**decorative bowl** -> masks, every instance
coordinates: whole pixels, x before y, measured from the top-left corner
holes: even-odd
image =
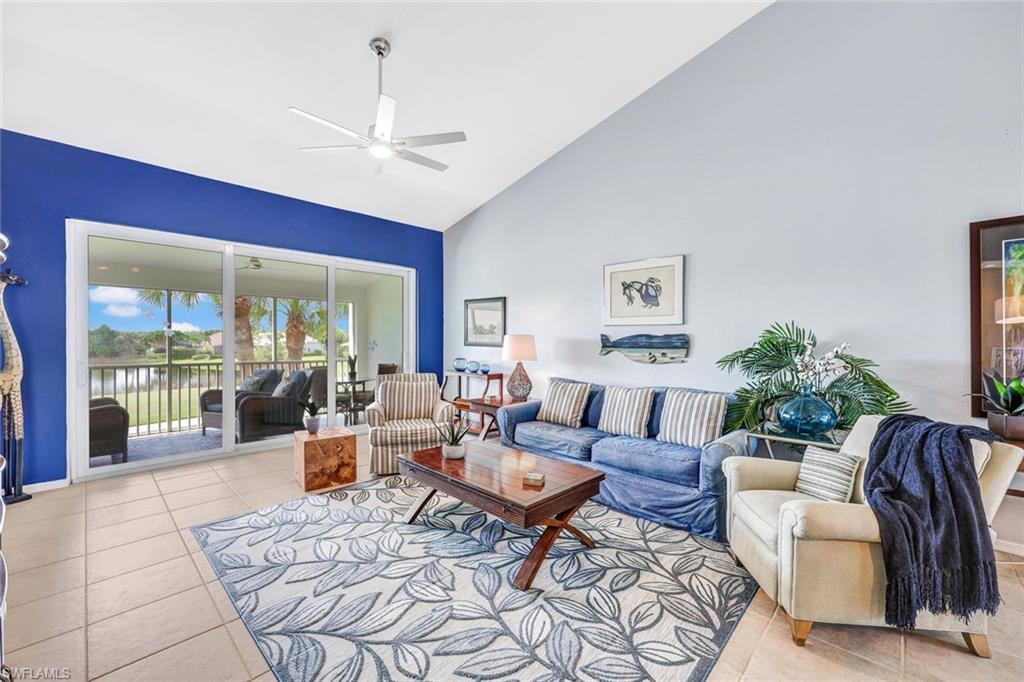
[[[467,359],[462,357],[454,358],[453,365],[455,370],[460,372],[466,370],[467,364]]]
[[[474,373],[479,371],[480,367],[480,363],[474,360],[470,360],[467,365],[466,370]]]

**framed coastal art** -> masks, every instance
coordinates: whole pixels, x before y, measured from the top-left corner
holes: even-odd
[[[971,329],[971,393],[982,393],[982,375],[986,372],[996,371],[1008,381],[1024,376],[1024,215],[970,223]],[[976,417],[986,416],[981,398],[972,397],[972,415]]]
[[[469,299],[464,300],[464,346],[502,347],[506,326],[506,297],[495,297],[493,298]]]
[[[678,325],[683,323],[684,283],[684,256],[680,255],[606,265],[604,270],[603,325]]]

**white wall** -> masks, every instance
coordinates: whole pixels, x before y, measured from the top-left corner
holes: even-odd
[[[462,301],[466,298],[507,295],[509,332],[536,334],[540,360],[527,367],[542,393],[544,377],[558,375],[629,385],[659,384],[732,390],[742,381],[715,368],[714,362],[725,353],[748,344],[771,322],[793,320],[816,331],[823,342],[849,341],[852,352],[877,360],[882,375],[922,412],[938,420],[968,420],[969,359],[968,222],[1024,213],[1024,145],[1022,141],[1024,4],[823,4],[785,3],[767,8],[445,233],[446,356],[498,360],[498,350],[462,347]],[[687,255],[685,324],[680,327],[602,327],[601,282],[603,264],[673,254]],[[680,365],[643,366],[614,353],[598,358],[600,332],[614,337],[638,332],[691,334],[691,361]]]

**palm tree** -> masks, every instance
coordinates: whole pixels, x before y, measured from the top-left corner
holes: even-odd
[[[302,361],[306,337],[315,329],[324,326],[326,310],[323,305],[309,300],[289,299],[281,303],[281,312],[286,315],[285,332],[285,341],[287,361]]]
[[[259,327],[262,322],[271,316],[270,298],[256,296],[236,295],[234,305],[235,312],[234,321],[235,356],[237,361],[251,361],[255,360],[254,351],[254,344],[253,327]],[[223,317],[223,301],[221,296],[215,294],[211,296],[217,310],[217,315]]]
[[[235,296],[235,343],[236,359],[240,361],[253,361],[254,357],[253,326],[258,327],[270,314],[269,299],[265,297],[243,296]],[[138,289],[137,300],[162,309],[166,305],[169,292],[173,302],[187,310],[195,309],[204,295],[198,292],[180,291],[172,291],[157,289]],[[218,317],[223,317],[223,300],[221,295],[209,294],[216,308]]]
[[[136,292],[137,299],[141,302],[146,303],[155,307],[162,308],[166,305],[168,290],[158,289],[138,289]],[[192,309],[200,302],[203,295],[199,292],[179,291],[171,291],[173,301],[180,305],[186,309]]]

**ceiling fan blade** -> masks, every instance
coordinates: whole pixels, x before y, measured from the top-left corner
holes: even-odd
[[[407,148],[422,147],[427,146],[447,144],[460,142],[464,142],[468,139],[463,131],[406,137],[400,138],[396,138],[392,141]]]
[[[354,131],[319,116],[291,106],[288,110],[291,112],[330,128],[334,130],[364,142],[369,141],[365,137]]]
[[[393,98],[382,93],[379,97],[378,107],[374,127],[376,137],[387,141],[391,141],[394,120],[397,101]]]
[[[449,166],[445,164],[421,155],[403,149],[395,150],[394,156],[398,158],[418,164],[439,171],[445,171]]]
[[[302,147],[298,149],[301,151],[308,152],[331,151],[349,149],[365,149],[367,145],[335,145],[331,146],[320,146]]]

